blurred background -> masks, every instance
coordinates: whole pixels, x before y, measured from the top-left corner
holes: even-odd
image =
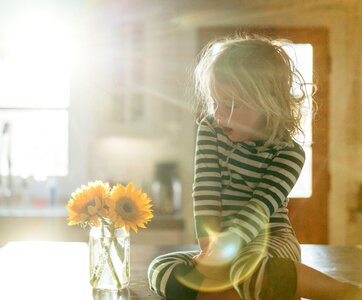
[[[126,184],[133,181],[153,198],[155,217],[147,229],[131,235],[132,243],[155,244],[195,244],[191,194],[192,190],[196,122],[192,106],[193,102],[191,73],[199,51],[210,39],[239,32],[254,32],[291,41],[286,49],[308,82],[315,81],[319,89],[314,99],[319,107],[316,121],[312,123],[309,105],[305,105],[306,115],[303,125],[306,132],[303,146],[307,154],[307,161],[297,185],[290,195],[290,216],[301,243],[334,244],[362,244],[362,15],[362,3],[357,0],[293,0],[163,1],[159,0],[77,1],[39,1],[1,0],[0,5],[0,246],[15,240],[88,241],[88,230],[67,226],[65,206],[74,190],[89,181],[99,180]]]

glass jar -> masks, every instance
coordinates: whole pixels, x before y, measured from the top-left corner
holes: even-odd
[[[90,273],[90,282],[93,288],[97,290],[120,290],[128,287],[130,279],[130,238],[124,227],[114,229],[112,226],[102,225],[98,227],[93,226],[90,231],[89,238]]]

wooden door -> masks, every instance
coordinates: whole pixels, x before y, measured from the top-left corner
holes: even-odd
[[[311,44],[313,48],[313,80],[317,83],[318,89],[317,93],[313,97],[318,106],[318,112],[312,127],[313,142],[312,149],[312,196],[309,198],[291,198],[288,206],[290,219],[295,230],[300,243],[311,244],[328,244],[328,198],[329,188],[328,153],[328,110],[329,76],[330,65],[329,52],[329,39],[328,30],[324,28],[268,28],[252,28],[248,27],[232,28],[228,27],[218,28],[212,28],[201,28],[198,33],[198,37],[200,49],[211,40],[227,35],[231,35],[237,32],[242,32],[257,33],[277,38],[284,38],[292,41],[293,44]]]

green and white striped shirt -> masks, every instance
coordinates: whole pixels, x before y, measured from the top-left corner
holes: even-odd
[[[198,127],[195,160],[195,172],[193,188],[193,206],[196,235],[197,239],[209,235],[208,229],[234,232],[240,237],[242,244],[248,243],[256,237],[260,231],[267,227],[280,226],[290,226],[287,207],[288,201],[288,195],[298,179],[305,160],[305,154],[303,148],[293,140],[288,144],[264,146],[262,141],[231,142],[222,130],[211,117],[203,119]]]

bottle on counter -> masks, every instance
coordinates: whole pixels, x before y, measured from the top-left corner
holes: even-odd
[[[170,162],[160,163],[156,164],[154,180],[152,184],[152,194],[155,212],[161,214],[176,214],[180,212],[181,208],[181,183],[178,174],[178,168],[176,163]]]

